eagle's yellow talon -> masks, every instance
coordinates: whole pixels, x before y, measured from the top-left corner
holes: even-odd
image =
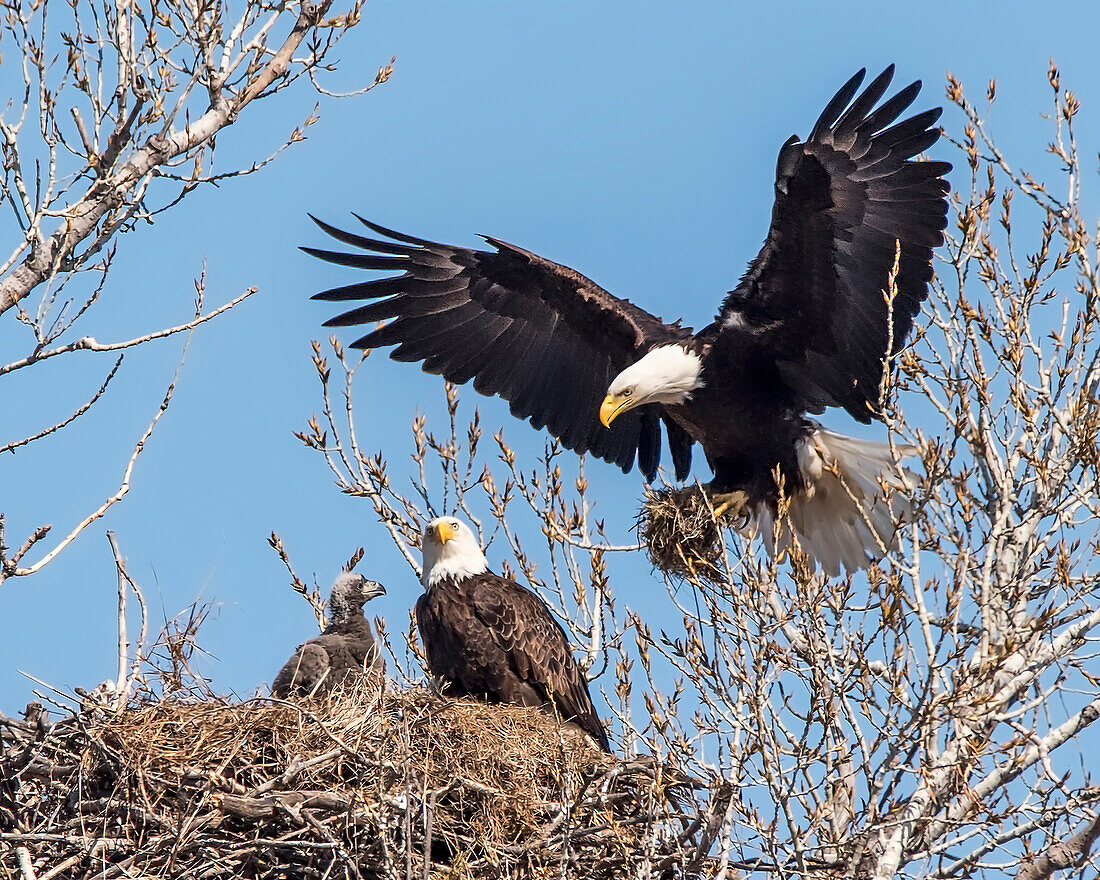
[[[732,508],[736,517],[744,516],[748,511],[748,495],[744,491],[738,490],[733,492],[711,495],[710,499],[712,503],[719,502],[713,509],[714,520],[719,520]]]

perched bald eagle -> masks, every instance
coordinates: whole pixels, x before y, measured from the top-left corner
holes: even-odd
[[[329,623],[322,634],[302,644],[277,674],[272,685],[272,695],[283,700],[291,696],[310,696],[326,694],[345,683],[350,677],[366,675],[381,676],[384,672],[384,662],[363,612],[364,603],[386,593],[383,586],[357,573],[344,571],[334,581],[329,600]]]
[[[396,319],[352,343],[360,349],[396,345],[392,359],[423,363],[423,369],[509,400],[512,414],[547,429],[567,447],[629,469],[637,458],[642,473],[652,482],[660,459],[660,426],[664,424],[677,479],[688,477],[693,442],[700,442],[715,476],[707,487],[716,504],[734,504],[767,532],[779,498],[777,468],[801,547],[831,572],[862,567],[893,540],[897,512],[880,497],[897,468],[886,445],[833,435],[805,415],[840,406],[861,423],[880,417],[882,380],[887,359],[903,346],[932,279],[932,254],[946,227],[948,163],[912,159],[938,140],[938,108],[896,121],[918,95],[919,80],[879,104],[893,77],[892,65],[857,95],[866,71],[857,72],[831,99],[804,142],[793,136],[780,148],[771,225],[763,247],[710,325],[695,334],[612,295],[578,272],[495,238],[487,238],[495,252],[455,247],[411,237],[358,218],[384,240],[352,234],[317,221],[331,236],[367,254],[304,249],[323,260],[363,269],[400,271],[404,274],[327,290],[313,298],[332,301],[373,300],[326,322],[329,327]],[[896,296],[886,295],[897,248]]]
[[[607,734],[594,709],[585,675],[574,659],[566,635],[545,603],[534,593],[511,580],[493,574],[471,528],[457,518],[443,517],[432,520],[424,532],[422,581],[425,591],[415,605],[416,620],[431,672],[447,695],[537,707],[550,711],[584,731],[606,752],[611,752]]]

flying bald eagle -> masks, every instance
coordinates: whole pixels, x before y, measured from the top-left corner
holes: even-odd
[[[763,247],[710,325],[698,333],[660,320],[571,269],[492,237],[493,253],[416,239],[358,218],[384,240],[352,234],[317,221],[328,234],[366,254],[303,249],[324,260],[361,269],[399,271],[403,274],[326,290],[313,298],[333,301],[372,300],[326,322],[329,327],[396,319],[352,343],[360,349],[394,345],[393,360],[423,363],[423,369],[509,400],[512,414],[546,428],[568,448],[612,462],[629,472],[635,460],[649,482],[656,477],[663,423],[677,479],[688,477],[693,442],[700,442],[715,476],[706,489],[723,509],[731,504],[768,535],[780,493],[775,476],[777,468],[801,548],[831,573],[863,567],[893,541],[898,504],[884,501],[881,485],[896,479],[893,455],[885,444],[841,437],[805,416],[839,406],[862,423],[881,417],[884,364],[903,346],[932,279],[932,250],[944,241],[948,163],[912,159],[938,141],[938,107],[896,122],[918,95],[919,80],[881,103],[894,73],[891,65],[857,95],[866,71],[857,72],[831,99],[804,142],[793,136],[780,148],[771,225]],[[895,296],[885,295],[899,248]]]
[[[594,709],[584,673],[574,659],[566,635],[545,603],[534,593],[511,580],[493,574],[471,528],[457,518],[443,517],[431,520],[422,537],[424,593],[415,604],[416,620],[431,672],[448,696],[467,696],[492,702],[517,704],[552,710],[565,722],[574,724],[588,735],[606,752],[611,752],[607,734]]]
[[[294,696],[312,696],[326,694],[345,683],[349,677],[364,675],[381,676],[384,672],[384,662],[363,612],[364,603],[386,593],[383,586],[357,573],[344,571],[334,581],[329,600],[329,623],[322,634],[302,644],[277,674],[272,685],[272,696],[282,699]]]

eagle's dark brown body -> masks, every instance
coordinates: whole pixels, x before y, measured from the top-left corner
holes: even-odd
[[[593,738],[605,751],[611,752],[608,737],[594,709],[584,673],[574,659],[566,635],[542,600],[524,587],[489,572],[458,578],[450,576],[429,587],[416,604],[416,618],[432,675],[440,682],[444,694],[553,710],[564,721],[574,723]]]
[[[735,340],[721,337],[709,327],[699,335],[693,348],[703,359],[702,387],[693,392],[689,401],[682,405],[668,404],[664,406],[668,418],[702,446],[714,476],[707,488],[720,494],[743,489],[751,498],[773,500],[778,492],[772,471],[777,465],[784,475],[786,492],[791,493],[801,488],[796,452],[796,442],[810,432],[810,423],[801,416],[768,348],[746,330],[727,331]],[[738,418],[729,418],[731,388],[736,388]]]

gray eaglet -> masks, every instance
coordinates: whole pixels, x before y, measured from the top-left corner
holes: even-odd
[[[308,696],[328,694],[352,678],[366,675],[380,678],[384,673],[384,662],[363,611],[365,602],[386,593],[383,586],[357,573],[344,571],[334,581],[329,600],[329,623],[323,633],[302,644],[276,675],[272,685],[272,695],[283,700],[291,696]]]

